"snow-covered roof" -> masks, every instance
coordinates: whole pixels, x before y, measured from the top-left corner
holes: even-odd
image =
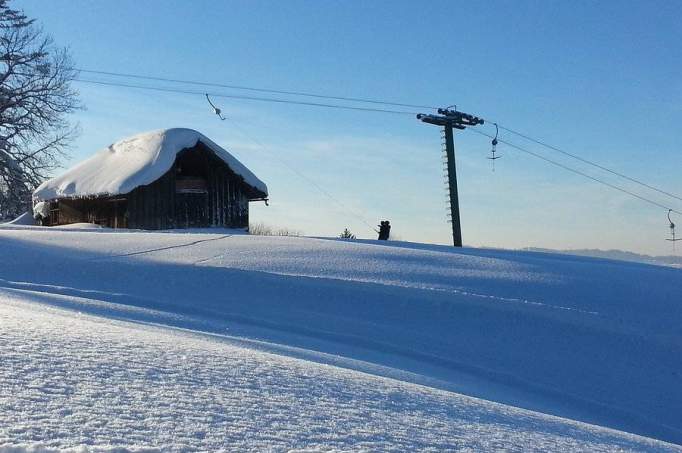
[[[34,201],[41,201],[59,198],[71,198],[126,194],[138,187],[152,183],[165,174],[172,166],[181,150],[194,147],[200,142],[211,150],[250,186],[267,196],[267,186],[247,168],[227,151],[197,131],[184,128],[172,128],[142,133],[117,142],[98,152],[88,159],[66,171],[64,174],[44,182],[33,193]]]

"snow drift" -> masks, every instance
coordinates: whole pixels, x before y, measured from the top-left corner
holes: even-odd
[[[28,226],[32,225],[36,225],[36,222],[33,216],[30,212],[25,212],[14,219],[8,222],[7,221],[7,225]]]
[[[117,142],[98,152],[93,156],[62,174],[41,184],[33,193],[34,201],[44,201],[67,197],[89,197],[125,194],[140,186],[147,185],[158,179],[172,167],[177,155],[181,150],[192,147],[200,142],[209,148],[249,185],[267,195],[267,186],[231,154],[200,133],[191,129],[173,128],[142,133]]]

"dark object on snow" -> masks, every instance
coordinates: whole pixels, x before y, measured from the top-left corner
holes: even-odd
[[[379,231],[379,235],[378,239],[381,240],[388,240],[389,238],[391,226],[389,221],[381,221],[379,226],[380,230]]]

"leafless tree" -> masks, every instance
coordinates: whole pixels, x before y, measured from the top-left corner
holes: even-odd
[[[21,11],[10,9],[7,0],[0,0],[0,219],[14,217],[25,211],[30,203],[30,193],[38,185],[56,168],[77,132],[77,126],[70,126],[66,116],[80,107],[77,92],[70,86],[77,74],[67,49],[57,48],[49,36]]]

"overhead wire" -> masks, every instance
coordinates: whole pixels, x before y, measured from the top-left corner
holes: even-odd
[[[280,94],[291,95],[324,99],[336,100],[402,107],[436,110],[438,107],[431,106],[396,102],[392,101],[363,98],[328,95],[307,92],[260,88],[240,85],[206,82],[182,79],[178,79],[127,73],[81,69],[75,70],[83,73],[104,75],[145,80],[160,81],[172,83],[178,83],[201,86],[207,86],[276,94]]]
[[[593,181],[634,197],[653,205],[676,213],[682,215],[682,212],[671,208],[663,204],[613,184],[561,163],[508,141],[498,138],[498,142],[506,145],[517,150],[528,154],[554,165],[589,179]],[[492,139],[495,136],[472,128],[467,129],[469,130]]]
[[[651,185],[640,180],[616,171],[590,160],[569,152],[538,139],[532,137],[526,134],[498,124],[499,128],[524,139],[552,150],[609,173],[649,189],[678,200],[682,202],[682,196],[677,195],[670,192]]]
[[[415,115],[417,112],[412,112],[378,108],[322,103],[275,98],[251,96],[211,92],[207,93],[203,91],[187,90],[173,88],[113,82],[77,78],[73,81],[83,83],[99,85],[149,90],[154,91],[198,95],[204,96],[206,93],[212,97],[278,103],[328,108],[347,110],[394,114]]]

